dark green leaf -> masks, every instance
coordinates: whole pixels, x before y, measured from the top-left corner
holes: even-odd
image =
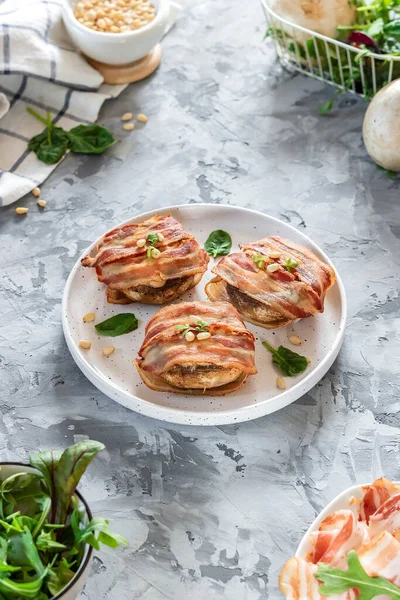
[[[308,364],[306,358],[294,352],[287,348],[280,346],[277,350],[271,346],[268,342],[262,342],[265,347],[272,353],[272,362],[279,367],[284,375],[289,376],[294,376],[302,372],[306,369]]]
[[[0,593],[3,593],[8,599],[10,593],[15,594],[17,599],[26,599],[37,600],[41,589],[43,580],[47,572],[45,571],[42,576],[27,583],[21,583],[13,581],[6,577],[0,579]]]
[[[54,473],[59,460],[60,460],[62,453],[59,449],[54,451],[44,451],[30,456],[30,465],[35,468],[39,470],[42,474],[47,485],[49,492],[53,491],[54,483]]]
[[[52,531],[45,532],[47,531],[42,530],[36,540],[36,545],[39,550],[44,552],[48,551],[53,552],[58,552],[68,549],[65,545],[56,541],[55,537],[55,533]]]
[[[136,317],[133,313],[121,313],[110,318],[102,322],[95,325],[95,329],[100,335],[107,336],[115,337],[120,335],[129,333],[137,329],[138,325],[138,321]]]
[[[225,255],[228,255],[231,249],[232,245],[232,240],[230,234],[222,230],[216,230],[211,232],[206,241],[204,247],[208,254],[214,257]]]
[[[74,577],[75,573],[62,561],[57,567],[50,570],[46,582],[49,590],[53,596],[59,593],[69,582]]]
[[[87,154],[101,154],[116,142],[111,133],[104,128],[96,124],[91,125],[80,125],[70,130],[66,134],[69,141],[69,146],[72,152]]]
[[[370,36],[375,38],[379,36],[382,32],[384,28],[384,22],[382,18],[380,17],[371,23],[366,31],[366,33]]]
[[[111,547],[117,547],[120,545],[128,545],[127,540],[122,536],[118,534],[114,534],[110,529],[108,520],[98,517],[92,519],[88,525],[81,531],[81,540],[90,543],[90,535],[97,532],[99,534],[97,540],[98,542],[102,543]]]
[[[39,160],[49,165],[56,164],[64,155],[69,145],[69,141],[65,131],[62,128],[56,127],[51,128],[51,135],[49,141],[49,131],[47,128],[41,133],[33,137],[28,144],[28,148],[36,154]]]
[[[319,112],[320,115],[324,115],[332,110],[333,106],[333,99],[331,99],[322,106],[320,107]]]
[[[391,36],[396,37],[400,36],[400,19],[395,19],[386,24],[383,28],[384,33]]]
[[[159,240],[159,236],[157,234],[149,233],[146,240],[149,244],[153,246],[156,245]]]
[[[13,531],[9,533],[8,540],[8,545],[7,562],[15,566],[28,566],[34,569],[39,576],[42,576],[45,570],[37,549],[29,529],[25,527],[23,533]]]
[[[363,568],[360,562],[356,551],[354,549],[348,553],[347,558],[348,570],[344,571],[321,563],[315,575],[316,579],[323,582],[319,589],[319,593],[324,596],[328,596],[337,595],[353,589],[358,590],[357,600],[371,600],[377,596],[386,596],[396,600],[400,600],[400,588],[385,579],[381,577],[370,577]]]

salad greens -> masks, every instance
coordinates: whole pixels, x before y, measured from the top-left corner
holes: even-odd
[[[133,313],[120,313],[95,325],[96,332],[101,335],[115,337],[120,335],[129,333],[137,329],[138,325],[138,320]]]
[[[330,596],[340,594],[349,590],[356,589],[358,590],[357,600],[371,600],[377,596],[386,596],[396,600],[400,600],[400,588],[382,577],[370,577],[365,571],[362,566],[355,550],[351,550],[347,555],[348,570],[344,571],[334,567],[330,567],[325,564],[320,564],[318,570],[315,574],[316,579],[323,582],[319,587],[319,593],[324,596]]]
[[[271,346],[268,342],[265,341],[261,343],[272,353],[272,362],[279,367],[283,374],[287,376],[294,376],[305,371],[308,365],[306,357],[298,354],[287,348],[280,346],[276,349]]]
[[[204,247],[208,254],[214,257],[228,255],[231,249],[232,245],[232,240],[230,234],[222,230],[216,230],[211,232],[206,241]]]
[[[360,53],[348,52],[346,48],[340,48],[316,38],[307,40],[303,45],[300,41],[295,42],[293,38],[286,32],[282,30],[269,28],[265,36],[276,36],[288,48],[290,53],[297,54],[296,49],[305,67],[310,59],[316,73],[319,74],[319,63],[327,78],[346,90],[354,87],[356,92],[364,94],[366,98],[370,98],[374,95],[373,68],[375,66],[376,78],[376,91],[387,84],[389,79],[390,62],[385,60],[375,60],[375,65],[371,62],[370,54],[378,54],[400,56],[400,0],[349,0],[355,7],[356,16],[354,24],[347,26],[337,26],[338,39],[348,45],[360,49]],[[319,111],[322,115],[327,113],[333,108],[334,100],[330,99]],[[393,62],[393,68],[392,79],[400,77],[400,62]]]
[[[46,114],[46,120],[33,109],[28,106],[27,111],[38,120],[46,126],[46,129],[41,133],[31,138],[28,144],[28,148],[34,152],[41,161],[49,165],[57,163],[64,155],[68,149],[75,153],[92,154],[100,154],[116,142],[111,133],[104,128],[96,124],[88,125],[80,125],[68,131],[56,126],[52,123],[51,114],[48,110]]]
[[[4,478],[0,471],[0,600],[49,600],[63,589],[77,572],[83,557],[86,543],[98,550],[100,543],[113,547],[128,543],[122,536],[114,534],[110,531],[107,520],[98,517],[88,521],[74,494],[76,487],[88,465],[105,446],[97,441],[86,440],[73,445],[63,451],[50,451],[40,452],[30,457],[30,462],[40,473],[27,473],[22,466],[20,472]]]

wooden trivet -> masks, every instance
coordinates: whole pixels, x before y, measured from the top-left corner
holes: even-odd
[[[104,83],[109,84],[122,84],[136,82],[141,80],[147,77],[155,71],[159,65],[161,60],[161,45],[157,44],[150,53],[141,59],[125,65],[109,65],[95,60],[85,56],[86,60],[97,70],[100,72],[104,79]]]

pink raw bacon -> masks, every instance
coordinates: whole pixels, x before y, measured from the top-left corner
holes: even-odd
[[[326,596],[322,596],[319,592],[319,583],[315,576],[315,574],[318,569],[317,565],[308,562],[304,559],[293,557],[285,564],[280,574],[279,581],[280,589],[288,600],[324,600]],[[355,600],[356,596],[355,591],[351,590],[331,597],[330,595],[330,600]]]

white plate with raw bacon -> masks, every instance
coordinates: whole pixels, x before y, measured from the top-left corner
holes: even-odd
[[[73,358],[90,381],[112,399],[133,410],[152,417],[177,423],[211,425],[245,421],[271,413],[295,401],[316,384],[332,365],[342,344],[346,322],[346,299],[342,281],[327,256],[306,236],[286,223],[258,212],[229,206],[192,204],[172,207],[140,215],[106,233],[93,244],[76,263],[67,281],[63,298],[62,319],[65,337]]]
[[[280,588],[287,600],[324,600],[328,598],[332,600],[395,600],[400,598],[400,484],[381,478],[368,485],[357,485],[346,490],[334,499],[320,514],[306,533],[294,557],[290,559],[282,569],[279,580]]]

